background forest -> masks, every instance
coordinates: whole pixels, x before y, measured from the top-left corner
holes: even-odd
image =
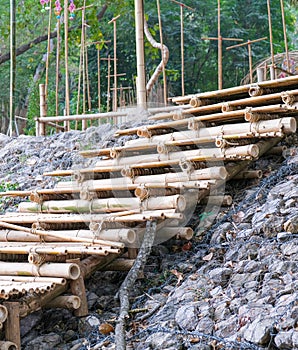
[[[85,22],[88,59],[88,75],[90,86],[91,105],[85,108],[91,112],[98,112],[98,52],[103,59],[113,57],[113,24],[107,23],[114,17],[120,15],[117,21],[117,74],[126,73],[118,77],[118,84],[124,88],[132,87],[122,92],[131,93],[126,103],[134,103],[136,70],[134,4],[133,0],[110,1],[96,0],[86,0]],[[39,100],[38,85],[45,82],[45,72],[49,18],[49,11],[41,11],[41,6],[38,0],[17,1],[16,25],[17,63],[16,94],[16,114],[28,119],[24,126],[26,133],[34,133],[34,125],[33,118],[39,114]],[[185,4],[193,9],[184,8],[185,89],[186,94],[217,89],[217,40],[202,40],[203,37],[217,37],[217,1],[185,0]],[[269,38],[252,45],[253,62],[255,63],[270,56],[269,29],[268,23],[267,0],[221,0],[221,36],[231,38],[240,38],[246,41],[265,37]],[[169,49],[170,57],[166,69],[168,92],[168,97],[181,95],[180,11],[180,6],[170,0],[160,0],[163,35],[163,42]],[[6,132],[9,109],[9,46],[10,24],[9,6],[4,2],[0,2],[0,132]],[[71,115],[77,112],[77,104],[80,57],[82,18],[82,11],[76,11],[74,20],[69,22],[70,106]],[[226,47],[237,43],[230,41],[223,41],[223,88],[239,85],[248,72],[248,53],[247,46],[227,51]],[[53,10],[51,21],[52,36],[49,66],[48,103],[48,115],[55,115],[55,82],[57,54],[57,42],[56,38],[57,20]],[[274,48],[274,54],[285,52],[280,0],[270,0]],[[297,2],[284,1],[289,50],[295,50],[297,45]],[[144,0],[145,13],[152,36],[159,42],[158,14],[156,1]],[[64,27],[62,22],[61,27],[61,46],[59,70],[59,115],[63,115],[64,103]],[[160,51],[152,47],[145,38],[146,73],[149,78],[161,59]],[[101,111],[106,111],[108,63],[106,59],[100,62],[100,89]],[[152,101],[159,101],[158,96],[163,89],[157,85],[151,97]],[[83,0],[73,0],[77,8],[83,5]],[[110,73],[113,74],[113,62]],[[80,113],[84,110],[80,104]]]

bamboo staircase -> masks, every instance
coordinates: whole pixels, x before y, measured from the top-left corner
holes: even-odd
[[[262,172],[248,170],[249,164],[268,152],[281,152],[283,148],[277,146],[283,137],[296,132],[298,97],[298,76],[282,79],[181,97],[171,99],[182,109],[150,115],[148,125],[129,129],[118,130],[116,136],[135,135],[122,146],[80,152],[83,157],[97,157],[96,165],[91,168],[52,171],[43,175],[64,177],[54,188],[31,191],[12,191],[0,193],[1,196],[18,196],[30,199],[19,204],[18,212],[8,212],[0,217],[0,252],[1,256],[0,271],[0,327],[4,327],[6,343],[12,349],[20,348],[20,336],[18,318],[44,307],[63,307],[72,309],[78,317],[88,314],[84,280],[97,269],[128,269],[132,266],[134,254],[141,243],[147,221],[153,220],[157,222],[156,244],[174,237],[189,240],[193,237],[193,229],[187,225],[197,205],[201,203],[217,201],[216,190],[222,187],[226,181],[260,176]],[[230,198],[222,196],[219,200],[231,202]]]

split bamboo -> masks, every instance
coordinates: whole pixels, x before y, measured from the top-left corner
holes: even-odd
[[[34,264],[24,263],[0,262],[0,274],[2,275],[15,276],[13,275],[21,276],[21,275],[55,277],[60,277],[68,279],[77,279],[80,274],[80,269],[78,265],[73,263],[63,263],[59,264],[51,263],[46,263],[39,266],[33,265]]]

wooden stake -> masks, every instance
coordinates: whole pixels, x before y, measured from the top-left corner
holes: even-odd
[[[74,312],[75,316],[80,317],[87,316],[88,314],[88,304],[87,302],[86,291],[83,277],[80,275],[81,276],[77,279],[70,282],[70,288],[72,293],[80,298],[81,304],[80,302],[80,307],[75,310]]]
[[[167,103],[167,84],[166,77],[165,64],[163,56],[163,39],[162,26],[161,17],[160,6],[160,2],[161,1],[157,0],[158,19],[159,24],[160,40],[160,42],[162,49],[161,51],[162,57],[163,66],[162,64],[163,80],[163,86],[164,104],[166,107]]]
[[[65,41],[65,113],[66,115],[70,115],[70,104],[69,85],[69,75],[68,56],[68,0],[64,0],[64,21]]]
[[[3,305],[7,308],[8,312],[8,316],[6,321],[5,324],[5,337],[7,341],[11,341],[17,345],[17,349],[20,350],[21,348],[20,326],[20,312],[19,303],[17,302],[4,302]]]

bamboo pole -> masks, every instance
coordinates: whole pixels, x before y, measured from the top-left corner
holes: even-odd
[[[99,114],[101,111],[101,79],[100,75],[101,71],[100,62],[100,49],[101,48],[97,47],[97,68],[98,78],[97,82],[98,92],[98,108]]]
[[[77,296],[71,295],[69,296],[60,296],[55,298],[45,305],[46,308],[63,308],[71,310],[75,310],[79,308],[81,304],[81,301],[79,297]]]
[[[275,66],[274,57],[273,38],[272,30],[271,13],[270,4],[270,0],[267,0],[268,19],[269,30],[270,44],[271,59],[270,74],[270,78],[271,80],[275,80],[276,78]]]
[[[227,98],[228,96],[247,95],[248,92],[251,85],[250,84],[246,85],[243,85],[235,87],[227,88],[220,90],[218,90],[189,95],[181,97],[176,97],[172,98],[172,102],[177,103],[188,103],[194,96],[200,99],[204,99],[209,98],[209,99],[216,98],[218,99],[223,98]],[[298,76],[297,75],[291,76],[285,78],[277,79],[273,81],[269,80],[257,83],[262,88],[272,88],[270,89],[278,88],[278,89],[292,86],[296,86],[298,82]]]
[[[222,89],[222,43],[221,28],[220,9],[220,0],[218,0],[218,89]]]
[[[252,57],[251,44],[267,39],[267,37],[262,37],[264,38],[261,38],[253,40],[249,40],[245,43],[243,43],[231,46],[226,48],[226,50],[229,50],[234,48],[239,47],[246,45],[247,45],[248,50],[249,64],[249,68],[250,82],[252,85],[253,81],[253,68]]]
[[[9,221],[19,223],[24,223],[28,222],[33,223],[36,221],[35,218],[27,217],[27,221],[20,217],[19,219],[13,220],[13,218],[6,218],[7,222],[0,221],[0,226],[5,227],[9,229],[23,231],[30,233],[36,234],[40,236],[49,236],[57,238],[65,241],[74,242],[91,243],[112,246],[118,248],[123,248],[123,244],[121,243],[107,241],[96,239],[91,239],[80,237],[71,237],[60,234],[52,231],[50,235],[47,231],[36,229],[31,229],[9,223]],[[59,222],[59,219],[54,217],[50,217],[50,219],[44,221],[39,217],[40,222]],[[80,217],[75,218],[78,220],[72,221],[72,217],[68,217],[68,222],[81,222],[88,218]],[[93,221],[92,220],[91,216],[89,220]],[[104,217],[99,218],[104,220]],[[120,217],[116,217],[115,219]],[[63,223],[63,218],[62,221]]]
[[[290,71],[290,64],[288,48],[288,43],[287,39],[286,26],[284,10],[284,5],[283,0],[280,0],[281,11],[282,17],[283,30],[284,38],[285,50],[286,54],[287,66],[287,71]]]
[[[55,92],[56,112],[56,116],[60,115],[59,114],[59,83],[60,65],[60,39],[61,41],[60,34],[60,19],[58,19],[57,22],[57,36],[56,43],[57,41],[56,58],[56,85]]]
[[[39,266],[33,264],[25,263],[0,262],[0,269],[1,275],[6,275],[10,276],[15,275],[19,276],[20,275],[25,275],[25,276],[29,275],[33,276],[50,277],[56,277],[70,279],[77,279],[80,274],[80,270],[78,265],[73,263],[45,263]]]
[[[15,95],[16,73],[16,0],[10,0],[10,97],[9,102],[10,100],[9,107],[9,126],[8,133],[10,137],[12,137],[13,131],[13,126],[15,123],[15,119],[14,115],[15,113]]]
[[[143,0],[135,0],[135,16],[136,38],[136,48],[137,70],[137,78],[136,82],[137,88],[137,105],[144,109],[146,108],[147,95],[146,92],[145,66],[144,49],[144,15]]]
[[[168,210],[143,211],[142,213],[134,213],[134,211],[130,214],[121,216],[115,215],[88,214],[84,215],[78,214],[72,214],[70,215],[66,214],[58,216],[57,214],[38,214],[38,216],[30,214],[25,216],[26,213],[18,214],[17,216],[11,215],[3,217],[5,218],[5,222],[0,220],[0,226],[15,230],[25,231],[31,233],[31,229],[14,224],[16,223],[25,224],[34,223],[37,221],[43,223],[83,223],[97,221],[107,221],[119,223],[122,222],[142,222],[155,219],[163,220],[168,218],[183,219],[183,215],[180,213],[176,213],[175,209]],[[118,248],[123,248],[124,245],[121,243],[98,240],[88,240],[87,238],[71,237],[73,238],[65,237],[65,241],[79,242],[83,242],[106,245]],[[41,230],[34,230],[35,233],[41,236],[46,236],[48,232]],[[62,235],[51,234],[51,236],[63,239]],[[165,185],[153,184],[157,188]],[[200,182],[196,185],[200,186]],[[196,186],[195,182],[193,185]]]
[[[258,179],[262,178],[263,174],[264,173],[260,170],[248,170],[246,171],[242,171],[237,174],[232,178],[236,180],[243,179]]]
[[[107,85],[107,112],[109,112],[110,108],[110,90],[111,92],[110,83],[110,70],[111,68],[110,55],[108,57],[108,75],[107,80],[108,78]]]
[[[40,205],[37,203],[24,202],[20,203],[18,210],[22,213],[37,213],[41,212],[48,213],[99,213],[106,212],[106,213],[131,210],[142,208],[147,210],[164,209],[177,209],[182,212],[185,208],[185,198],[180,195],[173,196],[149,198],[141,202],[138,198],[118,198],[96,199],[89,201],[82,200],[62,201],[45,201]]]
[[[114,90],[113,107],[113,111],[117,111],[117,104],[118,106],[117,99],[117,24],[116,26],[117,19],[121,16],[119,15],[115,17],[110,21],[107,23],[109,24],[113,23],[113,27],[114,45],[114,86]]]
[[[163,65],[162,63],[163,81],[163,91],[164,101],[164,105],[167,105],[167,86],[166,75],[165,64],[163,56],[163,50],[162,52],[162,59]],[[157,4],[158,20],[159,26],[160,42],[162,49],[163,47],[163,39],[162,26],[161,17],[160,2],[161,1],[157,0]]]
[[[70,107],[69,78],[69,74],[68,55],[68,0],[64,0],[64,23],[65,43],[65,113],[66,115],[70,115]]]
[[[50,46],[51,42],[50,44],[51,37],[50,39],[51,30],[51,26],[52,8],[52,0],[49,0],[49,13],[48,26],[48,30],[47,47],[46,66],[46,70],[45,75],[46,73],[45,80],[45,97],[47,101],[48,94],[48,90],[49,70],[49,65],[50,53],[51,49]]]
[[[40,117],[46,117],[47,111],[47,105],[45,91],[45,86],[44,84],[40,84],[39,86],[40,102]],[[36,125],[36,136],[45,136],[46,134],[46,127],[45,123],[41,122],[38,122]]]

